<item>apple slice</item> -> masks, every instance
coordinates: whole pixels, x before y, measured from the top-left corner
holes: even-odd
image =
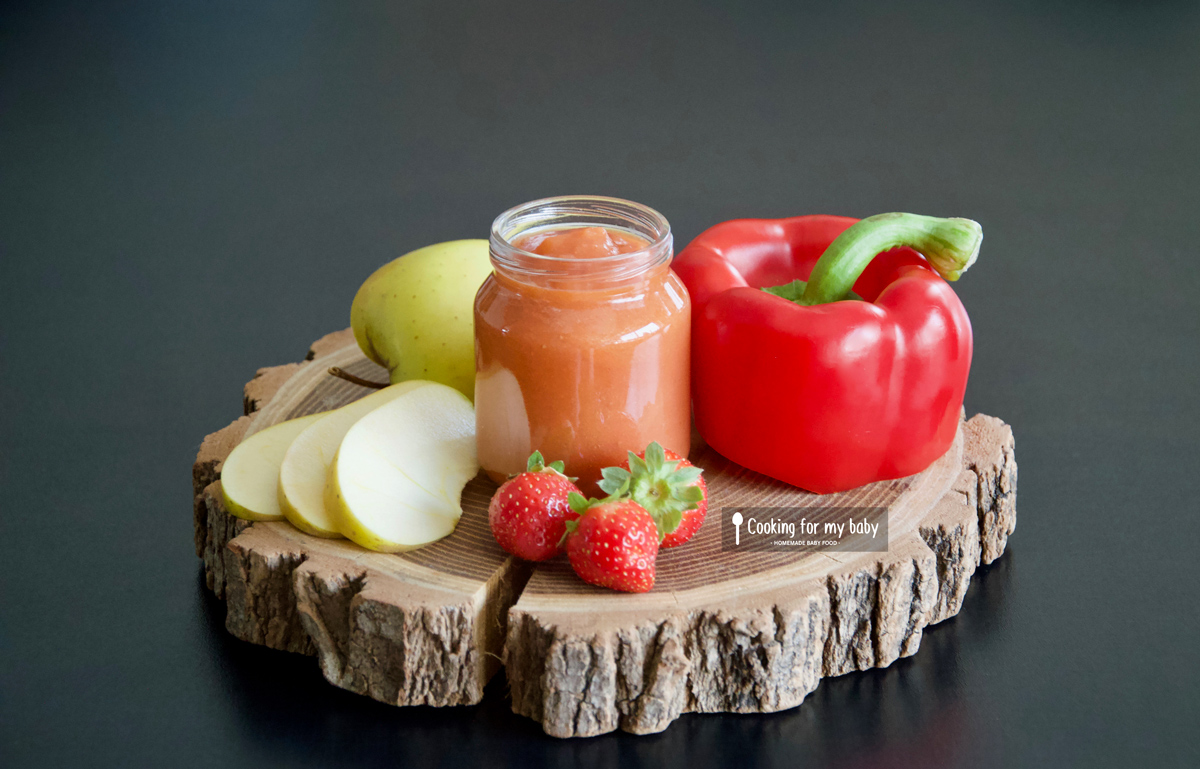
[[[280,423],[255,433],[237,445],[226,459],[221,471],[221,487],[226,509],[235,516],[248,520],[269,521],[280,520],[284,517],[278,501],[278,490],[281,465],[288,447],[301,432],[324,416],[324,414],[314,414]]]
[[[302,531],[316,536],[337,538],[342,536],[333,517],[325,506],[325,489],[328,472],[343,439],[352,426],[368,413],[405,393],[430,383],[422,380],[413,380],[385,388],[326,414],[298,435],[287,450],[280,467],[278,492],[279,506],[287,520]]]
[[[462,488],[479,470],[476,453],[474,410],[469,400],[458,390],[438,383],[429,383],[405,393],[366,414],[348,430],[330,468],[326,488],[326,508],[333,515],[342,534],[363,547],[387,553],[419,547],[452,533],[462,512],[460,501]]]

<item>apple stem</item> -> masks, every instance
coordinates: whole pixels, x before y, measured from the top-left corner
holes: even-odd
[[[367,380],[347,372],[336,366],[328,368],[328,374],[360,386],[376,389],[382,389],[387,387],[389,383],[383,383]]]

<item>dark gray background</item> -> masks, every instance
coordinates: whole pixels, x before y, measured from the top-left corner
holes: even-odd
[[[1188,2],[987,1],[803,5],[515,3],[8,3],[0,12],[0,485],[0,765],[9,766],[368,766],[507,761],[519,766],[675,763],[781,766],[1197,766],[1197,363],[1200,140],[1200,9]],[[257,367],[297,360],[322,333],[345,327],[355,287],[379,264],[426,243],[484,235],[497,212],[534,197],[579,192],[619,195],[655,206],[672,221],[680,247],[709,225],[731,217],[902,211],[975,217],[987,233],[980,262],[957,286],[974,322],[976,353],[966,404],[1013,424],[1021,473],[1018,528],[1002,561],[976,575],[961,616],[928,633],[919,654],[888,669],[827,681],[797,709],[769,716],[685,716],[662,735],[557,742],[509,711],[501,678],[480,708],[394,709],[326,686],[314,661],[239,643],[224,634],[222,608],[205,593],[192,547],[189,468],[200,439],[240,412],[240,388]]]

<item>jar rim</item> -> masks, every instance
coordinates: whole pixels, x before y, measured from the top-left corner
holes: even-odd
[[[526,275],[559,275],[570,272],[578,275],[581,269],[593,278],[602,277],[618,280],[646,270],[669,261],[672,255],[672,235],[669,223],[663,215],[649,206],[620,198],[590,195],[569,195],[542,198],[524,203],[502,212],[493,222],[490,234],[491,254],[495,265]],[[566,226],[610,226],[630,231],[648,241],[646,247],[629,252],[580,260],[570,257],[539,254],[519,248],[513,242],[517,236],[540,228],[553,226],[557,221]]]

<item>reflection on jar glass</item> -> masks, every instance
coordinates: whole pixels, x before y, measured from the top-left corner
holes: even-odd
[[[523,470],[530,452],[540,450],[548,462],[562,459],[585,493],[595,494],[602,467],[620,464],[631,450],[637,452],[653,441],[686,456],[690,438],[689,376],[690,306],[686,289],[670,269],[672,239],[668,222],[653,209],[623,200],[586,195],[535,200],[502,213],[493,223],[489,248],[495,270],[478,292],[475,304],[476,374],[475,399],[479,462],[496,482]]]

